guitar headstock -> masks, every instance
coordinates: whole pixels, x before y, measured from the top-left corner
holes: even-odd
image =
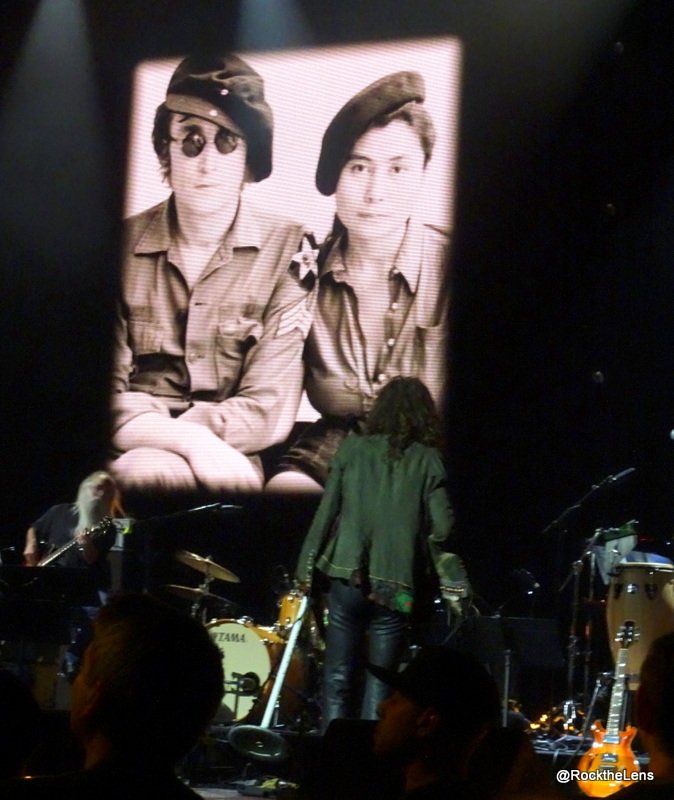
[[[87,529],[87,533],[90,538],[94,538],[105,535],[113,531],[124,534],[129,533],[132,526],[132,520],[127,518],[118,518],[104,517],[103,519],[91,527]]]
[[[614,639],[623,648],[627,648],[634,643],[640,638],[640,631],[633,620],[626,620],[620,627]]]

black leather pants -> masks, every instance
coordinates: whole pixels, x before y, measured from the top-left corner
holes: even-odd
[[[364,669],[362,658],[366,633],[368,638],[367,661],[391,669],[396,668],[406,646],[407,619],[404,615],[369,601],[362,590],[337,579],[332,579],[328,598],[329,618],[326,640],[323,687],[323,730],[332,719],[355,716],[364,719],[377,719],[377,709],[380,702],[391,693],[389,687],[365,670],[363,700],[359,711],[353,708],[358,681]]]

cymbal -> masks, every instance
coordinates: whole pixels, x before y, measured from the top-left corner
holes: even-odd
[[[240,609],[237,604],[221,596],[209,592],[199,587],[191,587],[169,584],[161,587],[163,590],[193,602],[198,599],[204,599],[217,602],[228,609],[227,613],[233,615],[238,615]]]
[[[211,560],[185,550],[180,550],[176,552],[177,560],[190,567],[205,574],[209,577],[216,578],[228,582],[239,583],[240,579],[235,574]]]
[[[170,584],[161,587],[165,590],[180,597],[190,600],[194,600],[198,598],[223,600],[225,602],[230,602],[199,587],[192,587]]]

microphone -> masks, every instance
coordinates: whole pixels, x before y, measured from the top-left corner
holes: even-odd
[[[236,681],[236,690],[238,694],[247,695],[253,695],[260,689],[260,679],[254,672],[248,672],[244,674],[233,672],[231,674]]]
[[[111,521],[116,533],[124,535],[131,533],[135,522],[134,518],[113,518]]]

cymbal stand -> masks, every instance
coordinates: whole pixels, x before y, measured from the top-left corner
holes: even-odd
[[[197,596],[192,604],[190,613],[192,617],[196,619],[201,617],[201,622],[205,624],[205,610],[202,605],[204,598],[203,594],[201,597]],[[208,567],[207,568],[203,579],[198,588],[204,592],[208,594],[210,585],[213,581],[214,577],[210,575]]]

